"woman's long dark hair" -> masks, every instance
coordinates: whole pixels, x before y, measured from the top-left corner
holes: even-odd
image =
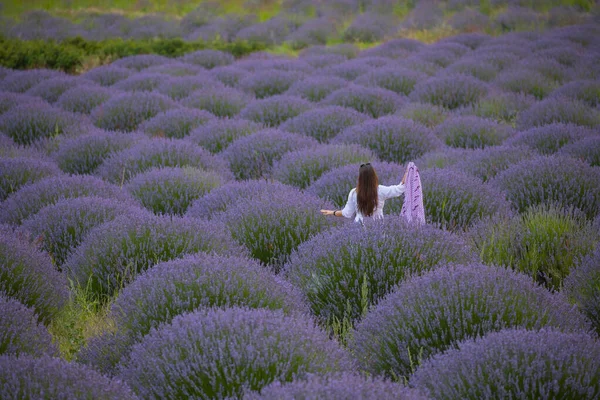
[[[358,210],[365,216],[371,216],[377,207],[378,199],[378,177],[374,169],[369,162],[365,164],[361,164],[359,171],[358,181],[356,189]]]

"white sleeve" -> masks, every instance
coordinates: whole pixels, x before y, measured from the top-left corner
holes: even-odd
[[[353,196],[355,196],[355,189],[352,189],[349,194],[347,202],[345,206],[342,210],[342,215],[346,218],[352,218],[354,215],[356,211],[356,205],[355,207],[356,202],[354,201]]]
[[[379,185],[379,195],[381,198],[381,200],[385,200],[391,198],[398,197],[404,193],[405,191],[405,185],[401,183],[397,185],[387,186]]]

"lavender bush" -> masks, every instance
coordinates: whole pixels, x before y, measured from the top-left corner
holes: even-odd
[[[239,81],[238,87],[252,94],[258,98],[264,98],[281,94],[288,90],[289,87],[297,81],[300,80],[303,75],[296,71],[270,70],[261,70],[248,75]]]
[[[412,274],[429,270],[439,263],[473,261],[475,256],[457,236],[428,225],[418,226],[410,226],[403,220],[398,217],[388,217],[383,222],[370,224],[364,227],[359,224],[347,224],[342,227],[321,233],[298,247],[284,268],[285,274],[305,295],[315,316],[322,321],[332,323],[346,319],[355,321],[363,317],[369,306],[375,304],[391,290],[393,286]]]
[[[0,359],[0,398],[48,398],[73,400],[84,398],[90,398],[106,400],[117,398],[127,400],[137,398],[126,384],[117,379],[111,379],[90,368],[77,363],[70,363],[60,358],[47,356],[40,357],[26,356],[19,357],[3,355]]]
[[[312,104],[308,101],[301,98],[283,94],[285,95],[276,95],[263,99],[256,100],[248,104],[239,114],[241,118],[246,119],[272,127],[276,127],[287,120],[296,116],[312,108]]]
[[[500,72],[494,81],[494,84],[504,90],[519,93],[532,95],[538,99],[542,99],[546,97],[556,88],[556,84],[535,70],[515,68]]]
[[[406,387],[397,383],[356,373],[340,373],[323,376],[311,375],[305,379],[297,380],[287,383],[275,382],[263,388],[260,392],[249,392],[243,400],[294,400],[314,398],[326,398],[332,400],[347,400],[355,398],[366,400],[425,400],[424,396],[417,391]]]
[[[66,111],[84,114],[90,114],[93,109],[107,101],[113,96],[114,92],[109,89],[87,84],[81,84],[67,90],[60,95],[55,104],[58,107]]]
[[[12,138],[16,143],[24,145],[29,145],[37,141],[76,131],[82,120],[76,114],[72,114],[51,106],[41,104],[36,102],[15,106],[0,116],[0,131]]]
[[[489,181],[501,172],[507,169],[511,166],[534,156],[534,152],[528,148],[523,146],[517,146],[507,145],[505,146],[499,146],[487,147],[484,149],[477,149],[468,153],[458,153],[456,162],[452,164],[457,169],[479,178],[484,182]]]
[[[234,117],[241,112],[244,107],[253,100],[253,97],[239,90],[231,88],[212,87],[195,91],[180,102],[187,107],[205,110],[219,117]]]
[[[224,89],[224,85],[222,83],[211,76],[206,74],[196,74],[198,75],[179,77],[173,77],[165,80],[157,87],[157,91],[177,101],[184,99],[199,90],[218,89]]]
[[[236,67],[234,64],[230,66],[216,67],[210,71],[212,76],[225,85],[231,87],[237,87],[237,86],[241,80],[248,76],[249,72],[241,68]]]
[[[66,277],[55,269],[49,256],[15,235],[13,231],[5,227],[0,227],[0,293],[17,300],[24,305],[33,309],[39,321],[47,325],[60,311],[69,299],[69,294]]]
[[[338,106],[329,106],[307,111],[288,120],[280,126],[280,130],[303,134],[314,138],[322,143],[327,142],[346,128],[359,124],[367,120],[367,116],[352,109]]]
[[[160,263],[143,273],[121,292],[111,307],[110,315],[117,327],[117,333],[107,333],[92,340],[79,355],[79,359],[100,369],[105,373],[114,372],[118,361],[125,358],[133,345],[162,324],[170,323],[175,316],[202,308],[243,306],[250,308],[282,309],[287,313],[294,311],[304,311],[304,301],[296,290],[282,280],[276,277],[256,262],[246,258],[234,256],[221,256],[198,253],[176,260]]]
[[[593,129],[573,124],[558,123],[554,123],[524,130],[520,132],[514,137],[508,140],[507,144],[527,147],[541,154],[547,155],[556,153],[564,146],[575,142],[586,137],[589,137],[598,134]]]
[[[446,120],[436,127],[434,134],[440,138],[448,146],[453,147],[477,149],[500,145],[508,138],[514,134],[513,129],[509,126],[492,120],[471,116],[459,116],[450,118]]]
[[[146,208],[156,214],[183,215],[193,201],[219,186],[223,183],[223,177],[215,172],[191,167],[158,167],[139,174],[134,177],[125,185],[125,189]]]
[[[581,310],[592,323],[597,332],[600,333],[600,310],[598,306],[600,302],[600,275],[597,267],[600,256],[600,246],[593,253],[579,259],[573,267],[564,281],[563,287],[565,294],[577,304]]]
[[[300,244],[314,235],[331,227],[336,221],[324,218],[317,210],[332,206],[314,195],[304,193],[295,188],[290,187],[286,190],[276,190],[237,200],[214,218],[224,223],[229,229],[235,240],[247,247],[252,257],[269,266],[274,272],[278,272],[289,256]]]
[[[47,69],[30,69],[32,70],[19,71],[15,71],[0,81],[0,90],[8,92],[23,93],[25,92],[37,84],[47,79],[61,77],[65,77],[65,73]]]
[[[552,96],[560,96],[578,100],[586,103],[592,107],[598,107],[600,104],[600,82],[592,80],[575,80],[564,85],[552,92]]]
[[[30,104],[37,103],[39,106],[44,107],[49,105],[48,103],[40,98],[20,93],[16,93],[8,91],[0,91],[0,115],[8,111],[17,106]]]
[[[4,158],[0,156],[0,202],[4,201],[11,194],[17,191],[23,186],[40,180],[47,177],[59,175],[62,173],[54,161],[40,160],[34,158],[24,157]]]
[[[264,126],[251,121],[239,119],[220,119],[209,121],[205,124],[200,126],[193,130],[187,138],[190,141],[197,144],[213,153],[220,153],[234,141],[244,136],[246,136],[258,131],[264,129]]]
[[[539,15],[535,11],[526,7],[512,6],[496,16],[495,21],[501,28],[504,31],[530,30],[534,30],[538,29],[542,26],[543,22]]]
[[[168,75],[175,77],[179,77],[199,75],[207,69],[199,65],[177,61],[173,61],[166,64],[161,64],[149,67],[143,70],[143,72],[152,73],[156,73]]]
[[[592,166],[596,167],[600,166],[600,138],[597,136],[589,136],[570,144],[563,146],[559,152],[562,155],[567,155],[585,162]]]
[[[81,77],[90,80],[103,86],[111,86],[118,82],[127,78],[136,72],[128,68],[122,67],[113,64],[96,67],[90,70],[81,75]]]
[[[440,77],[434,77],[422,82],[416,84],[414,89],[410,96],[411,100],[428,103],[445,107],[449,109],[454,109],[474,104],[488,92],[488,86],[483,82],[471,76],[459,74],[455,75]]]
[[[63,265],[63,270],[67,271],[68,276],[78,284],[87,287],[89,298],[102,301],[130,282],[141,272],[160,262],[169,260],[200,251],[211,252],[218,254],[244,254],[244,250],[234,243],[225,227],[214,222],[209,225],[206,221],[193,218],[164,216],[154,216],[147,213],[136,213],[118,217],[91,230],[85,238]]]
[[[133,177],[154,167],[181,167],[188,166],[216,172],[226,179],[233,178],[225,160],[192,143],[175,139],[168,139],[156,138],[149,140],[141,141],[124,150],[111,154],[97,169],[96,174],[106,180],[115,183],[123,183],[128,181]]]
[[[278,160],[287,152],[316,146],[318,143],[315,139],[298,134],[289,133],[276,129],[264,129],[246,136],[244,136],[236,140],[221,153],[229,163],[230,168],[237,180],[254,179],[261,178],[270,172],[274,161]]]
[[[276,161],[273,166],[271,177],[283,183],[298,187],[304,189],[326,172],[337,167],[350,164],[355,164],[372,161],[377,158],[373,152],[359,145],[337,144],[339,145],[321,145],[317,147],[289,152],[283,155],[280,160]]]
[[[0,209],[0,223],[19,224],[24,220],[38,212],[44,207],[54,204],[61,199],[88,196],[96,196],[131,202],[131,197],[118,187],[91,176],[83,175],[59,175],[42,179],[36,182],[25,186],[7,197]]]
[[[150,119],[143,122],[139,125],[138,129],[154,137],[181,138],[186,136],[195,128],[206,123],[216,117],[209,112],[202,110],[196,110],[184,108],[175,108],[159,113]]]
[[[52,337],[45,326],[38,323],[38,319],[33,309],[26,307],[18,301],[4,295],[0,294],[0,335],[0,355],[12,355],[19,356],[25,354],[29,354],[33,356],[54,355],[58,355],[58,350],[52,342]]]
[[[567,156],[540,156],[524,160],[510,167],[491,180],[490,184],[499,188],[505,192],[507,198],[518,211],[522,212],[532,206],[543,203],[554,203],[566,207],[576,207],[586,214],[588,218],[593,218],[600,213],[600,181],[598,177],[599,171],[585,163]]]
[[[333,76],[313,76],[298,81],[291,85],[286,94],[301,97],[313,102],[319,102],[333,92],[348,85],[347,81],[342,78]]]
[[[147,138],[145,135],[132,133],[125,135],[117,133],[99,130],[91,131],[86,134],[72,138],[66,138],[58,143],[56,148],[52,156],[60,168],[65,172],[75,174],[91,174],[111,153],[119,151],[129,147],[136,142]]]
[[[589,106],[585,103],[581,101],[557,96],[558,97],[550,97],[542,101],[535,104],[530,108],[519,115],[516,122],[517,128],[521,130],[554,123],[571,123],[584,126],[595,127],[600,125],[600,111]]]
[[[402,95],[408,95],[413,89],[416,83],[427,78],[427,74],[401,67],[393,66],[378,68],[370,72],[365,73],[355,80],[355,83],[366,86],[375,86],[390,90]]]
[[[529,85],[526,87],[530,90],[539,90],[541,95],[546,95],[547,88],[555,88],[564,82],[572,79],[573,72],[571,68],[566,66],[551,58],[541,56],[538,54],[534,54],[521,60],[515,66],[510,68],[519,71],[528,70],[536,73],[532,76],[537,82],[538,88],[533,85]],[[545,78],[545,82],[536,75],[541,74]],[[512,90],[519,91],[517,87],[513,86]],[[515,82],[519,79],[516,77]]]
[[[349,370],[353,367],[346,354],[304,315],[286,315],[280,310],[249,309],[236,307],[224,310],[202,310],[176,317],[170,325],[165,325],[145,337],[142,342],[134,346],[130,358],[122,364],[120,376],[142,397],[174,398],[178,397],[223,398],[230,396],[238,397],[246,390],[258,390],[274,381],[286,382],[309,373],[325,373]],[[173,368],[184,359],[193,369]],[[212,349],[209,351],[198,351],[198,349]]]
[[[397,379],[409,376],[417,366],[433,356],[460,346],[461,341],[478,338],[487,334],[514,327],[535,330],[551,327],[567,332],[580,332],[589,330],[589,324],[582,314],[575,312],[562,295],[551,292],[533,283],[529,277],[504,268],[473,263],[464,265],[444,266],[402,282],[393,292],[377,304],[356,327],[350,347],[356,355],[361,366],[370,373]]]
[[[334,54],[342,55],[348,58],[353,58],[357,56],[360,50],[356,45],[348,43],[342,43],[337,45],[329,46],[324,46],[318,45],[310,47],[301,51],[299,55],[302,58],[308,56]]]
[[[234,63],[234,56],[228,53],[222,51],[206,49],[186,54],[181,57],[181,61],[187,63],[199,65],[205,68],[209,69],[220,66],[228,65]]]
[[[140,71],[149,67],[157,65],[167,64],[173,61],[170,58],[154,54],[139,54],[141,55],[136,55],[124,57],[113,62],[111,65],[130,69],[134,71]]]
[[[443,169],[431,169],[421,171],[421,176],[425,214],[427,221],[451,230],[466,230],[478,219],[491,216],[495,214],[506,215],[510,209],[510,205],[505,199],[504,194],[492,186],[483,184],[479,179],[454,168],[447,168]]]
[[[401,117],[412,120],[415,122],[425,126],[428,128],[433,128],[443,122],[448,117],[449,113],[445,108],[426,103],[413,102],[408,104],[395,114]]]
[[[156,89],[165,79],[170,76],[158,73],[140,72],[141,73],[136,73],[114,84],[112,87],[118,90],[129,92],[152,91]]]
[[[498,72],[498,68],[489,62],[482,61],[476,57],[472,56],[470,57],[465,57],[451,64],[444,69],[444,73],[447,73],[451,75],[462,74],[472,76],[485,82],[489,82],[495,79]]]
[[[390,15],[384,15],[366,12],[368,13],[359,14],[345,30],[343,33],[343,40],[349,42],[362,42],[369,43],[381,41],[388,35],[393,34],[396,22],[394,17]]]
[[[292,48],[297,50],[314,45],[322,45],[326,44],[329,38],[336,36],[339,27],[339,23],[335,18],[324,16],[309,20],[304,23],[296,30],[286,37],[285,40]]]
[[[40,249],[48,253],[56,267],[60,267],[77,246],[81,243],[91,229],[120,215],[136,213],[143,211],[131,201],[127,202],[93,196],[85,196],[74,198],[65,198],[43,208],[38,212],[23,221],[17,231],[23,235],[29,234],[33,240],[38,241]]]
[[[422,156],[414,160],[415,165],[417,165],[420,170],[435,168],[443,169],[447,167],[451,167],[468,158],[476,151],[471,149],[444,147],[440,148],[440,149],[428,152]]]
[[[352,108],[362,113],[370,115],[374,118],[378,118],[385,115],[394,113],[396,111],[406,103],[405,97],[397,94],[394,92],[386,89],[365,87],[357,85],[351,85],[334,91],[325,97],[320,103],[324,105],[334,105]]]
[[[39,97],[50,103],[55,103],[62,94],[66,91],[81,84],[86,81],[68,76],[64,77],[57,77],[44,80],[29,89],[26,93],[28,95]]]
[[[411,379],[411,385],[423,390],[430,396],[441,399],[461,398],[466,399],[479,399],[483,397],[498,396],[517,399],[535,398],[594,398],[600,391],[597,374],[593,372],[597,370],[600,357],[600,347],[596,339],[584,333],[565,333],[550,329],[544,329],[537,332],[523,329],[506,329],[474,340],[467,340],[459,344],[457,349],[453,349],[426,362],[415,373]]]
[[[472,114],[482,118],[492,119],[501,122],[507,123],[513,125],[520,114],[526,110],[534,104],[536,100],[533,96],[519,93],[499,91],[500,90],[491,90],[488,94],[472,105],[463,110],[465,114]]]
[[[125,93],[116,95],[94,109],[90,115],[95,125],[103,129],[128,132],[134,131],[142,122],[149,119],[166,110],[176,107],[176,104],[168,97],[152,92],[140,92],[136,93]]]
[[[439,146],[440,142],[429,129],[422,125],[407,119],[393,116],[388,116],[372,120],[368,120],[362,123],[348,128],[334,138],[333,143],[356,143],[372,150],[382,160],[393,162],[404,163],[420,156],[428,151],[432,150]]]

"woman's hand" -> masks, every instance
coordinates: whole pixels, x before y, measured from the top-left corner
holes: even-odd
[[[335,212],[336,211],[330,210],[321,209],[320,211],[322,215],[328,216],[326,215],[331,215],[333,216]]]
[[[400,183],[405,184],[407,175],[408,173],[408,167],[405,171],[405,173],[402,179],[402,182]]]

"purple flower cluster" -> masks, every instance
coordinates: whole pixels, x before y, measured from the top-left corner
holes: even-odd
[[[515,136],[507,141],[507,144],[527,147],[541,154],[547,155],[556,153],[564,146],[575,142],[584,138],[597,135],[597,132],[590,128],[573,124],[558,123],[554,123],[528,129],[520,132]]]
[[[121,183],[126,182],[136,175],[155,167],[181,167],[188,166],[216,172],[222,176],[225,180],[234,178],[225,160],[190,142],[174,139],[155,138],[140,141],[128,148],[110,155],[97,169],[96,174],[106,180],[115,183]]]
[[[589,218],[593,218],[600,213],[600,171],[579,160],[566,156],[553,155],[555,156],[542,156],[526,159],[509,167],[494,178],[488,183],[504,191],[507,198],[518,211],[522,212],[534,205],[545,203],[554,203],[566,207],[575,207],[585,213]]]
[[[27,91],[26,94],[37,97],[39,97],[50,103],[56,102],[61,95],[66,91],[88,81],[68,76],[62,77],[51,78],[44,80],[34,86]]]
[[[271,172],[273,163],[279,159],[287,152],[316,146],[318,143],[315,139],[300,134],[290,133],[276,129],[265,129],[242,137],[236,140],[231,144],[221,153],[225,159],[229,162],[230,169],[238,180],[252,179],[257,179],[267,175]]]
[[[501,124],[493,120],[480,118],[475,116],[457,116],[446,120],[436,127],[434,133],[450,147],[467,148],[476,149],[500,145],[514,133],[511,127],[505,124]]]
[[[527,110],[519,114],[517,120],[517,128],[522,130],[525,129],[555,123],[571,123],[584,126],[595,127],[600,126],[600,111],[591,107],[585,103],[581,101],[558,96],[547,98],[533,105]]]
[[[350,42],[363,42],[368,43],[377,42],[383,40],[385,37],[394,33],[396,23],[395,18],[389,15],[385,15],[368,12],[358,15],[346,29],[343,33],[343,40]]]
[[[98,178],[87,175],[59,175],[45,178],[23,187],[9,196],[3,203],[0,209],[0,223],[19,224],[27,218],[35,214],[44,207],[54,204],[61,199],[88,196],[95,196],[128,202],[132,201],[130,195],[116,186],[108,183]]]
[[[156,89],[165,79],[170,76],[158,73],[140,72],[132,75],[112,85],[112,87],[118,90],[129,92],[152,91]]]
[[[430,103],[436,105],[443,106],[449,109],[455,109],[471,105],[475,103],[481,98],[486,95],[489,89],[487,84],[473,77],[467,75],[460,74],[440,77],[434,77],[416,84],[414,89],[410,96],[411,100],[416,101]]]
[[[350,85],[334,91],[325,97],[321,102],[323,105],[335,105],[352,108],[362,113],[368,114],[374,118],[378,118],[388,114],[392,114],[408,102],[406,98],[390,90],[380,88],[366,87],[358,85]]]
[[[542,99],[548,96],[548,94],[554,90],[556,84],[540,73],[534,70],[528,69],[520,67],[522,68],[513,68],[502,71],[496,78],[494,82],[499,88],[513,92],[532,95],[538,99]]]
[[[285,95],[276,95],[263,99],[258,99],[249,103],[239,114],[239,117],[263,124],[269,127],[277,127],[285,121],[298,115],[314,107],[310,102],[301,98],[284,94]]]
[[[184,255],[202,251],[220,254],[245,254],[244,250],[234,242],[224,226],[214,222],[209,223],[198,219],[185,217],[155,216],[149,213],[130,213],[118,217],[91,230],[81,244],[75,250],[63,265],[63,269],[78,285],[87,286],[90,298],[102,301],[135,279],[139,273],[162,261],[170,260]]]
[[[568,83],[564,85],[552,92],[552,96],[561,96],[582,101],[593,107],[598,107],[600,104],[600,82],[592,80],[576,80]]]
[[[202,310],[176,317],[169,325],[165,325],[149,334],[138,344],[134,346],[130,356],[122,365],[119,375],[141,397],[168,398],[175,393],[182,397],[214,398],[239,397],[246,390],[258,390],[274,381],[288,382],[311,373],[320,374],[352,370],[353,365],[346,353],[310,320],[308,316],[302,314],[286,315],[279,310],[237,308]],[[178,368],[183,361],[190,368]]]
[[[15,357],[15,356],[1,355],[0,360],[0,398],[49,398],[71,400],[75,400],[83,398],[133,400],[137,398],[126,384],[118,379],[111,379],[84,365],[68,362],[60,358],[47,356],[40,357],[26,356]]]
[[[160,113],[150,119],[143,122],[139,125],[138,129],[154,137],[181,138],[185,137],[195,128],[206,123],[216,117],[208,111],[183,108],[175,108]]]
[[[426,103],[411,102],[401,109],[396,114],[401,117],[412,120],[429,128],[433,128],[443,122],[448,117],[449,113],[444,107],[438,106],[432,104]]]
[[[215,86],[202,89],[193,92],[187,97],[180,101],[181,104],[187,107],[205,110],[219,117],[236,117],[246,105],[253,100],[253,96],[247,94],[239,90],[232,88]]]
[[[373,152],[359,145],[351,144],[337,144],[335,145],[321,145],[316,147],[289,152],[283,155],[280,160],[276,161],[273,166],[271,177],[283,183],[298,187],[304,189],[326,172],[335,168],[350,164],[356,164],[373,161],[376,157]]]
[[[180,76],[172,77],[163,80],[163,82],[157,87],[157,91],[177,101],[181,100],[189,96],[194,92],[199,90],[203,90],[211,88],[219,89],[223,89],[224,85],[218,80],[207,74],[196,74],[198,75],[186,76]]]
[[[280,126],[280,130],[303,134],[314,138],[322,143],[327,142],[346,128],[353,126],[366,121],[369,117],[354,110],[349,108],[338,106],[326,106],[304,112],[298,116],[288,120]]]
[[[600,166],[600,137],[596,136],[589,136],[570,144],[563,146],[559,152],[559,154],[567,155],[569,156],[586,162],[590,165],[596,167]]]
[[[194,52],[186,54],[180,58],[182,62],[201,66],[207,69],[211,69],[215,67],[221,66],[228,65],[234,62],[234,57],[229,53],[224,52],[216,50],[210,50],[201,50]]]
[[[143,273],[121,292],[111,307],[110,315],[117,327],[117,334],[104,334],[92,340],[80,354],[78,358],[99,368],[104,372],[114,372],[118,361],[124,358],[134,344],[161,324],[170,323],[172,319],[178,315],[194,311],[200,308],[244,306],[250,308],[282,309],[287,313],[294,311],[305,311],[304,300],[296,290],[284,281],[276,277],[255,261],[243,257],[210,255],[205,253],[198,253],[176,260],[160,263]]]
[[[479,339],[465,341],[459,344],[457,349],[452,349],[424,363],[411,378],[411,385],[420,389],[433,398],[446,399],[460,398],[465,399],[489,398],[498,396],[504,398],[594,398],[600,391],[596,372],[600,367],[600,346],[597,339],[583,333],[565,333],[550,329],[535,331],[520,329],[506,329],[499,332],[491,333]]]
[[[93,196],[83,196],[85,197],[67,198],[58,201],[54,204],[45,207],[35,214],[23,221],[17,231],[25,235],[29,234],[34,240],[39,241],[39,247],[50,255],[55,266],[60,267],[74,250],[83,240],[89,231],[95,227],[113,219],[120,215],[136,213],[142,210],[132,201],[127,202]]]
[[[20,157],[8,158],[0,157],[0,192],[0,202],[4,201],[11,194],[17,191],[23,186],[40,180],[50,176],[60,175],[61,171],[55,163],[51,161],[43,160],[27,157]]]
[[[192,130],[187,139],[190,141],[197,144],[213,153],[218,153],[222,151],[234,141],[241,137],[246,136],[263,129],[264,126],[251,121],[240,119],[219,119],[210,121]]]
[[[127,68],[133,71],[140,71],[149,67],[157,65],[167,64],[173,61],[170,58],[154,54],[143,54],[139,55],[135,55],[122,58],[115,61],[110,65]]]
[[[348,128],[334,138],[333,143],[355,143],[371,149],[379,158],[386,161],[402,163],[412,160],[440,146],[440,142],[428,128],[411,120],[393,116],[388,116],[372,120],[368,120],[362,123]]]
[[[465,115],[473,114],[480,117],[507,123],[514,124],[519,114],[525,111],[533,105],[536,101],[534,96],[518,93],[492,90],[475,104],[462,110]]]
[[[13,355],[17,356],[25,354],[29,354],[34,356],[51,355],[57,355],[58,352],[56,347],[52,342],[52,337],[45,326],[38,323],[38,319],[33,309],[26,307],[18,301],[0,293],[0,355]]]
[[[289,186],[287,190],[277,190],[239,199],[231,204],[225,211],[215,216],[212,220],[222,221],[229,229],[233,237],[248,249],[252,257],[271,267],[277,273],[289,256],[301,243],[336,224],[335,220],[324,218],[317,210],[324,208],[331,209],[332,205],[313,195],[304,192]]]
[[[433,356],[458,346],[461,341],[480,337],[492,332],[515,327],[534,330],[551,327],[567,332],[589,331],[589,323],[582,314],[575,312],[566,299],[558,293],[553,293],[533,283],[529,277],[504,268],[473,263],[464,265],[443,266],[400,283],[394,291],[376,305],[356,327],[350,347],[363,368],[373,374],[397,378],[410,375],[419,364]],[[507,356],[499,356],[502,361]]]
[[[484,149],[476,149],[472,152],[456,154],[457,158],[453,164],[455,168],[477,177],[486,182],[493,178],[498,174],[511,166],[534,156],[535,152],[524,146],[508,146],[499,146],[487,147]],[[444,167],[439,165],[437,167]]]
[[[60,311],[69,299],[69,294],[66,277],[55,269],[49,256],[15,235],[13,231],[4,227],[0,227],[0,293],[17,300],[24,305],[33,309],[39,320],[47,325]]]
[[[81,84],[67,90],[60,95],[56,102],[56,106],[66,111],[84,114],[90,114],[94,108],[102,104],[112,97],[116,93],[109,89],[90,84]]]
[[[348,83],[345,79],[334,76],[321,76],[318,75],[306,78],[293,83],[285,94],[302,97],[312,102],[319,102],[333,92],[346,86]]]
[[[183,215],[193,201],[222,184],[223,177],[214,171],[207,171],[189,166],[187,167],[156,167],[135,176],[125,185],[125,189],[146,208],[156,214]]]
[[[118,66],[114,64],[110,64],[97,67],[90,70],[81,75],[83,79],[84,78],[90,80],[103,86],[111,86],[118,82],[127,78],[136,72],[128,68]]]
[[[597,332],[600,333],[600,272],[597,267],[600,260],[600,248],[593,253],[581,258],[574,266],[564,281],[563,289],[566,295],[575,301],[581,310],[592,323]]]
[[[346,318],[357,320],[363,316],[369,306],[375,304],[389,292],[393,286],[412,274],[429,270],[440,263],[467,262],[474,261],[476,256],[458,236],[428,225],[418,226],[410,226],[403,220],[398,217],[388,217],[383,221],[363,226],[353,223],[321,233],[298,247],[284,268],[285,275],[304,293],[311,307],[313,314],[321,320],[331,322],[335,319],[340,321]],[[357,353],[368,357],[367,353]],[[367,293],[363,293],[365,285]]]
[[[275,70],[277,69],[270,70],[266,69],[252,73],[240,80],[238,87],[248,92],[253,94],[258,98],[264,98],[280,94],[286,92],[290,86],[301,78],[303,74],[297,71]]]
[[[60,77],[65,77],[65,74],[61,72],[47,69],[30,69],[32,70],[18,71],[14,71],[9,75],[0,81],[0,91],[23,93],[31,88],[41,82],[48,79]]]
[[[427,75],[423,73],[402,67],[391,66],[389,67],[382,67],[366,73],[355,80],[355,83],[367,86],[375,86],[390,90],[402,95],[409,95],[416,83],[427,78]]]

